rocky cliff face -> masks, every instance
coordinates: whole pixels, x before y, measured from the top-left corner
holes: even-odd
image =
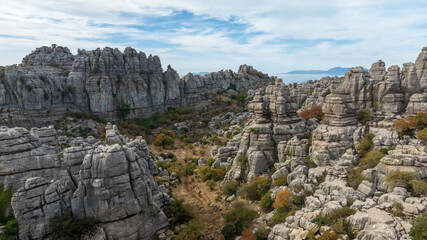
[[[155,112],[163,112],[169,107],[180,107],[194,105],[206,100],[210,99],[212,91],[229,88],[248,89],[272,83],[273,79],[257,71],[250,66],[243,65],[236,74],[230,70],[213,73],[203,76],[188,74],[181,80],[175,70],[169,66],[163,71],[159,57],[145,54],[128,47],[123,52],[108,47],[91,51],[79,50],[77,55],[73,55],[68,48],[52,45],[52,47],[42,47],[37,49],[23,59],[22,64],[4,67],[0,67],[0,123],[11,125],[38,125],[58,119],[68,111],[80,111],[94,114],[106,119],[114,119],[122,112],[129,113],[129,117],[146,117],[151,115]]]
[[[170,198],[164,185],[159,187],[153,176],[158,174],[158,170],[148,151],[146,142],[140,137],[130,140],[120,135],[112,125],[107,124],[107,140],[108,144],[104,144],[90,137],[86,139],[76,138],[70,147],[60,150],[56,140],[50,137],[54,129],[50,128],[34,129],[30,132],[22,128],[0,128],[0,165],[0,180],[2,184],[11,185],[15,193],[12,199],[12,206],[15,216],[19,222],[19,239],[42,239],[55,237],[49,225],[50,219],[57,214],[72,212],[74,216],[80,219],[90,217],[95,218],[98,228],[97,235],[98,239],[151,239],[155,233],[167,227],[168,220],[163,210],[165,205],[169,204]]]

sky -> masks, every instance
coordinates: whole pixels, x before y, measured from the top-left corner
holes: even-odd
[[[37,0],[0,0],[0,65],[9,65],[21,62],[23,57],[38,47],[54,44],[68,47],[75,55],[78,49],[90,50],[107,46],[123,50],[127,45],[148,54],[159,55],[164,69],[169,64],[182,76],[189,72],[207,72],[229,69],[236,71],[241,64],[248,64],[263,72],[273,75],[294,70],[305,70],[314,69],[325,70],[338,66],[344,67],[361,66],[369,68],[372,63],[382,58],[388,66],[396,64],[400,66],[405,62],[414,62],[422,48],[427,45],[427,0],[359,0],[355,1],[341,0],[300,0],[241,1],[219,0],[214,1],[192,0],[117,0],[113,1],[83,0]]]

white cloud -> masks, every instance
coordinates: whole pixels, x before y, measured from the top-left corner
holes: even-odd
[[[415,60],[420,49],[427,44],[427,2],[419,0],[409,2],[401,0],[355,1],[339,0],[283,1],[244,1],[156,0],[122,1],[78,0],[56,1],[51,0],[37,1],[24,0],[12,1],[0,0],[0,30],[0,65],[17,63],[34,48],[52,43],[67,46],[74,51],[78,48],[90,49],[107,46],[124,48],[125,43],[110,40],[112,36],[121,36],[129,43],[136,43],[147,40],[164,42],[166,46],[141,46],[139,50],[160,55],[164,65],[170,64],[182,74],[191,71],[213,71],[223,68],[236,70],[239,65],[245,63],[251,64],[265,72],[284,72],[296,69],[325,69],[336,66],[349,66],[362,65],[368,68],[373,61],[382,59],[389,65]],[[156,24],[148,21],[150,17],[169,16],[177,11],[187,11],[199,16],[225,21],[233,18],[235,23],[245,24],[244,34],[263,32],[248,39],[247,43],[242,43],[229,35],[231,29],[219,29],[211,27],[198,28],[194,23],[182,24],[173,31],[160,31],[152,32],[128,26],[137,25],[143,26]]]

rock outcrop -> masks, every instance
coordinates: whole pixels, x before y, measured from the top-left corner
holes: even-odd
[[[276,81],[275,85],[266,86],[265,96],[261,96],[261,92],[257,91],[253,99],[250,103],[248,107],[252,114],[254,119],[252,124],[246,128],[242,134],[240,145],[236,156],[233,161],[232,167],[225,177],[225,181],[236,179],[242,181],[251,181],[263,174],[268,173],[271,167],[278,157],[277,144],[281,141],[286,141],[295,136],[303,136],[306,132],[306,128],[305,121],[298,117],[297,113],[298,105],[295,97],[291,96],[289,91],[286,86],[280,81]]]
[[[50,132],[52,128],[35,129],[31,132],[22,128],[0,128],[0,148],[1,180],[3,184],[12,186],[14,193],[12,200],[12,206],[15,216],[19,222],[19,239],[43,239],[55,236],[49,224],[50,219],[57,214],[61,215],[67,212],[72,212],[73,216],[82,219],[90,217],[96,219],[97,229],[97,236],[101,239],[150,239],[157,233],[165,229],[168,224],[168,219],[163,210],[171,201],[166,188],[158,185],[154,178],[158,173],[158,169],[150,155],[145,141],[141,137],[131,140],[121,135],[113,125],[107,124],[108,144],[104,144],[90,137],[86,139],[79,137],[72,142],[72,146],[59,152],[57,146],[49,146],[53,141],[48,136],[53,136]],[[35,134],[45,133],[41,139]],[[45,142],[42,146],[41,141]]]
[[[33,126],[38,125],[44,125],[60,118],[67,112],[82,112],[94,114],[108,120],[115,119],[119,116],[140,117],[150,116],[155,112],[163,112],[169,107],[192,106],[211,98],[211,94],[214,90],[232,88],[246,90],[271,83],[274,79],[246,65],[242,65],[237,73],[227,70],[201,76],[188,74],[181,80],[175,70],[169,66],[163,71],[159,57],[145,54],[129,47],[122,52],[108,47],[91,51],[79,50],[77,55],[73,55],[68,48],[52,45],[52,47],[43,47],[37,49],[23,59],[22,64],[4,67],[0,67],[0,124]]]
[[[313,132],[312,137],[311,158],[318,166],[327,165],[331,165],[332,161],[336,161],[345,153],[348,148],[354,147],[363,135],[364,127],[358,127],[355,115],[357,110],[357,106],[355,100],[347,89],[339,88],[340,89],[333,90],[331,94],[326,97],[325,103],[322,108],[325,115],[323,122]]]

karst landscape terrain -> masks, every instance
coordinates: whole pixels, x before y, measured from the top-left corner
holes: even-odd
[[[237,71],[223,70],[202,76],[189,73],[181,78],[171,66],[163,68],[159,57],[145,54],[129,47],[122,51],[108,47],[91,51],[81,50],[74,56],[66,46],[39,47],[23,58],[22,63],[0,68],[0,216],[2,239],[267,239],[272,240],[295,239],[364,239],[427,239],[427,47],[422,48],[414,63],[388,66],[380,59],[368,68],[353,67],[342,77],[329,77],[298,84],[285,84],[281,79],[242,64]]]

